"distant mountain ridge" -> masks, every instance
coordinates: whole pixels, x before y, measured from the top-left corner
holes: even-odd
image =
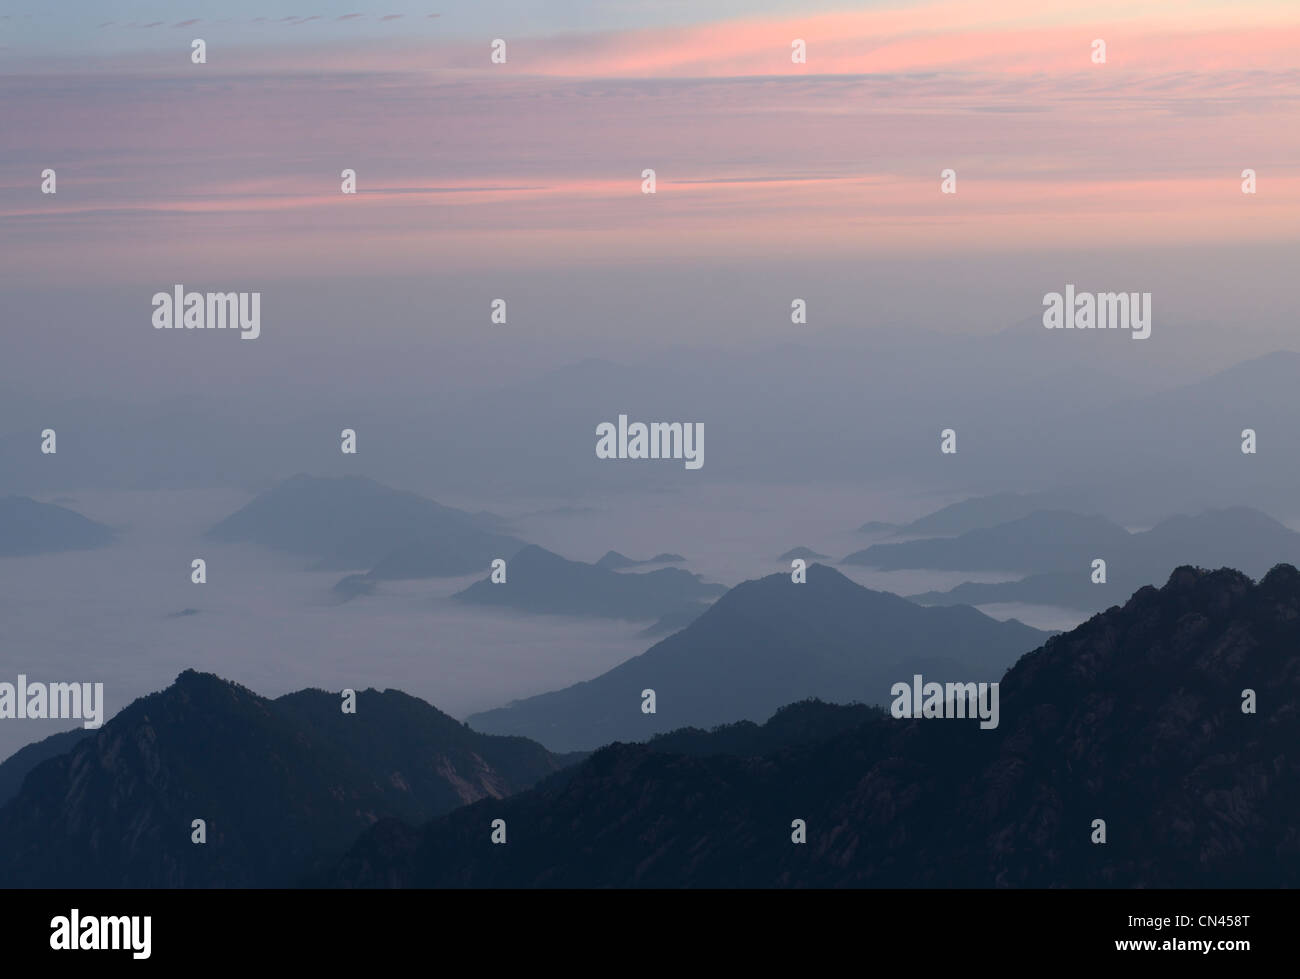
[[[951,485],[950,458],[914,449],[960,412],[967,432],[998,433],[962,459],[963,485],[1038,489],[1046,479],[1078,489],[1090,509],[1127,522],[1151,523],[1169,513],[1242,503],[1281,513],[1296,499],[1300,428],[1292,424],[1300,356],[1284,350],[1253,358],[1188,383],[1189,371],[1166,365],[1152,373],[1106,344],[1062,358],[1055,334],[1027,322],[992,336],[960,336],[910,325],[872,330],[869,343],[859,337],[795,342],[751,350],[704,349],[667,367],[589,362],[562,367],[540,366],[527,377],[417,400],[383,389],[372,392],[367,450],[382,448],[389,479],[410,486],[438,484],[464,497],[495,483],[510,484],[523,496],[571,499],[636,487],[646,478],[641,467],[607,466],[592,453],[570,455],[570,432],[587,427],[594,405],[637,403],[648,416],[710,418],[728,453],[707,466],[698,477],[772,484],[796,472],[814,472],[827,481],[905,480],[909,485]],[[73,404],[61,393],[3,397],[0,445],[8,490],[34,496],[76,488],[148,489],[235,485],[323,467],[356,465],[335,451],[328,463],[320,456],[320,437],[353,402],[347,390],[322,390],[311,404],[291,406],[291,396],[263,398],[258,411],[196,391],[183,399],[79,399]],[[796,376],[815,380],[820,395],[793,416],[771,393]],[[57,413],[61,418],[57,455],[28,452],[34,423]],[[1249,458],[1240,453],[1240,432],[1247,423],[1260,433],[1262,450]],[[849,432],[857,449],[849,454],[830,451]],[[437,452],[409,451],[419,438],[434,440]],[[1048,505],[1077,509],[1081,504],[1057,498]]]
[[[796,559],[809,560],[825,560],[829,557],[810,548],[803,546],[799,546],[786,551],[776,559],[785,562],[792,561]]]
[[[109,528],[63,506],[39,502],[29,497],[19,496],[0,497],[0,557],[26,556],[63,551],[92,549],[104,546],[112,542],[114,535]]]
[[[967,607],[924,608],[890,593],[868,590],[823,564],[808,567],[806,584],[794,584],[787,572],[736,585],[687,627],[595,679],[471,716],[470,723],[480,730],[531,736],[555,750],[592,748],[615,740],[637,740],[682,727],[701,727],[766,717],[787,702],[808,697],[885,704],[891,684],[916,672],[938,672],[964,680],[993,680],[1020,654],[1040,644],[1049,635],[1014,620],[1001,623]],[[642,690],[656,690],[656,714],[641,712]]]
[[[595,565],[569,560],[535,545],[528,545],[507,561],[505,583],[493,583],[489,577],[454,595],[453,599],[470,604],[501,607],[536,614],[555,614],[635,620],[684,615],[726,591],[724,586],[704,582],[700,576],[674,567],[645,572],[624,573]]]
[[[208,535],[217,540],[254,542],[273,549],[314,558],[321,570],[365,569],[369,581],[461,575],[487,567],[493,558],[513,555],[525,542],[499,532],[502,520],[490,514],[471,513],[438,504],[413,493],[396,490],[361,476],[317,477],[300,474],[284,480],[208,530]]]
[[[1122,527],[1100,516],[1086,516],[1062,510],[1040,510],[1008,522],[965,532],[955,537],[935,537],[896,543],[879,543],[847,555],[842,563],[875,567],[883,570],[922,569],[961,571],[995,570],[1028,572],[1056,570],[1087,565],[1092,556],[1114,554],[1128,547],[1130,535]]]
[[[1024,518],[1037,511],[1075,508],[1079,504],[1060,493],[1039,492],[1035,493],[999,493],[967,499],[943,507],[929,514],[896,528],[896,537],[950,537]]]
[[[664,552],[644,560],[632,559],[616,551],[609,550],[594,564],[598,567],[615,570],[631,567],[659,564],[681,563],[685,562],[685,558],[679,554]]]
[[[1257,576],[1281,561],[1300,561],[1300,535],[1263,513],[1244,506],[1168,518],[1149,530],[1120,537],[1099,532],[1094,542],[1078,539],[1061,556],[1068,559],[1069,570],[1041,571],[1017,581],[992,583],[966,582],[945,592],[933,591],[909,597],[923,604],[983,604],[1001,602],[1017,602],[1060,606],[1088,611],[1099,611],[1121,601],[1139,588],[1162,580],[1165,568],[1186,564],[1233,567]],[[1091,573],[1092,558],[1103,558],[1107,565],[1107,582],[1093,583]],[[975,534],[949,541],[969,554]],[[1013,524],[981,533],[999,536],[1016,528]],[[1046,554],[1041,556],[1040,566],[1060,565]]]

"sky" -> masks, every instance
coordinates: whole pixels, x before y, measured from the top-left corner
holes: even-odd
[[[807,258],[1039,253],[1045,249],[1168,248],[1188,244],[1293,247],[1300,216],[1299,9],[1292,3],[940,3],[902,4],[458,4],[437,10],[402,3],[367,9],[332,4],[237,3],[177,9],[173,3],[11,5],[0,30],[0,121],[7,136],[0,183],[3,280],[30,285],[88,281],[139,284],[201,277],[380,276],[440,268],[629,267],[671,259],[727,256],[768,263]],[[207,42],[207,64],[189,63],[193,37]],[[57,194],[40,194],[40,173],[57,172]],[[343,169],[357,172],[358,194],[341,194]],[[507,63],[490,63],[490,43],[506,40]],[[1240,192],[1246,168],[1257,171],[1257,194]],[[956,172],[956,194],[939,192],[944,169]],[[806,41],[807,64],[791,62],[793,40]],[[656,170],[656,194],[641,193],[645,168]],[[1096,39],[1106,41],[1106,63],[1092,62]]]
[[[0,406],[93,396],[149,402],[190,395],[256,400],[276,414],[342,391],[350,403],[444,388],[494,389],[589,358],[673,364],[685,348],[736,351],[789,343],[791,298],[808,302],[809,326],[796,339],[827,347],[899,329],[990,337],[1038,320],[1043,294],[1064,288],[1153,292],[1157,322],[1151,347],[1105,345],[1106,370],[1156,390],[1295,344],[1291,274],[1300,253],[1300,7],[1288,2],[920,2],[843,4],[769,2],[346,4],[19,3],[0,13],[0,290],[3,294]],[[265,324],[256,343],[153,331],[151,297],[180,283],[192,291],[260,291]],[[485,330],[493,299],[509,300],[509,329]],[[1079,356],[1054,344],[1042,369],[1057,370]],[[206,64],[190,62],[193,39],[207,42]],[[342,194],[342,171],[356,171],[357,194]],[[506,63],[490,61],[493,40],[506,41]],[[791,61],[793,41],[806,41],[807,63]],[[57,192],[41,193],[45,169],[56,171]],[[656,171],[656,194],[642,193],[645,169]],[[1242,193],[1245,169],[1255,171],[1256,194]],[[955,194],[941,192],[944,172],[955,172]]]

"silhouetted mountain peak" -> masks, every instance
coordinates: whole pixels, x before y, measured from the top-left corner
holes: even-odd
[[[1014,665],[1003,681],[1004,716],[1015,716],[1016,702],[1071,704],[1072,713],[1081,709],[1074,700],[1107,688],[1106,699],[1116,704],[1126,702],[1126,710],[1159,714],[1168,698],[1182,688],[1198,699],[1205,696],[1210,683],[1233,677],[1230,708],[1238,706],[1241,687],[1264,686],[1276,665],[1257,660],[1247,668],[1262,646],[1278,644],[1283,633],[1300,642],[1300,573],[1292,565],[1278,565],[1259,583],[1233,568],[1207,569],[1186,565],[1174,568],[1163,587],[1146,586],[1136,591],[1125,603],[1100,613],[1070,632],[1054,637]],[[1090,704],[1094,725],[1106,719],[1095,698]],[[1290,649],[1292,638],[1280,643]],[[1226,709],[1222,702],[1213,711]]]
[[[805,546],[801,546],[790,549],[778,556],[777,560],[784,562],[792,561],[796,559],[811,560],[815,561],[820,560],[825,560],[828,556]]]
[[[805,603],[814,596],[819,602],[835,602],[848,599],[871,600],[892,605],[916,607],[908,601],[891,593],[870,589],[855,582],[833,567],[817,562],[807,565],[805,583],[793,586],[790,573],[782,571],[740,583],[717,600],[700,619],[723,617],[743,609],[749,611],[762,610],[764,615],[783,615],[781,610]]]
[[[51,757],[39,750],[17,793],[0,809],[1,879],[15,886],[262,886],[291,884],[322,854],[342,848],[376,820],[388,817],[421,820],[485,797],[501,798],[559,770],[560,762],[536,742],[477,733],[418,698],[393,690],[359,690],[354,712],[344,713],[339,691],[303,690],[270,700],[215,674],[184,669],[170,687],[132,702],[99,729],[72,743],[67,753]],[[210,845],[197,847],[188,839],[192,819],[205,820]],[[21,772],[25,758],[8,767]]]
[[[1041,643],[1047,634],[1014,621],[999,622],[968,606],[923,608],[898,596],[865,588],[826,564],[809,565],[805,581],[797,583],[784,571],[736,585],[685,627],[639,655],[591,680],[470,717],[470,723],[483,730],[537,737],[554,749],[585,749],[616,740],[635,740],[682,727],[699,727],[766,718],[783,704],[806,697],[887,704],[891,684],[922,667],[978,680],[995,680],[1017,656]],[[658,692],[657,712],[644,715],[628,697],[650,687]],[[501,591],[510,586],[481,584],[481,590]]]
[[[1300,571],[1295,566],[1283,563],[1275,566],[1259,581],[1259,587],[1269,594],[1280,597],[1285,595],[1300,596]]]
[[[414,578],[464,573],[507,548],[512,553],[522,542],[495,533],[501,519],[482,513],[473,514],[440,504],[411,492],[394,489],[362,476],[315,477],[300,473],[272,487],[208,530],[208,537],[231,541],[252,541],[278,550],[319,557],[322,569],[370,568],[375,579]]]
[[[119,716],[126,722],[132,721],[137,712],[152,708],[156,714],[159,708],[181,705],[188,709],[215,710],[226,710],[235,705],[251,704],[262,699],[251,690],[233,681],[227,680],[208,672],[186,669],[178,674],[174,682],[165,689],[141,698],[126,707]]]
[[[191,668],[187,668],[180,672],[169,689],[182,690],[214,690],[220,688],[230,688],[244,692],[254,696],[251,691],[236,682],[224,679],[210,672],[200,671]]]
[[[566,564],[573,563],[553,552],[534,544],[529,544],[518,551],[510,562],[517,570],[520,566],[533,570],[541,570],[560,567]]]
[[[1182,565],[1172,571],[1166,583],[1157,593],[1164,597],[1188,594],[1209,599],[1221,599],[1225,593],[1235,596],[1242,596],[1254,587],[1254,583],[1248,576],[1237,570],[1228,568],[1210,570],[1190,565]]]

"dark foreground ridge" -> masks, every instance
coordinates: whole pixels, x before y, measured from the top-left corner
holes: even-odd
[[[1152,586],[1020,659],[1001,681],[1001,726],[981,732],[974,721],[870,719],[848,733],[754,757],[665,752],[643,744],[610,744],[573,771],[510,799],[474,804],[417,828],[387,821],[366,832],[329,879],[338,886],[682,887],[861,886],[902,887],[1275,887],[1300,885],[1300,830],[1295,817],[1300,785],[1300,571],[1281,564],[1256,584],[1237,571],[1179,567],[1160,590]],[[491,822],[506,820],[507,844],[491,843]],[[791,843],[791,822],[806,820],[807,844]],[[1244,690],[1254,691],[1258,713],[1243,713]],[[1093,843],[1097,819],[1105,821],[1106,843]]]
[[[343,714],[341,694],[307,689],[272,701],[212,675],[186,671],[167,690],[136,700],[97,731],[87,732],[68,753],[36,765],[0,813],[0,887],[149,887],[288,886],[316,861],[328,857],[331,862],[367,827],[385,816],[419,822],[475,800],[517,792],[560,768],[562,761],[532,741],[478,734],[421,700],[397,691],[357,691],[356,714]],[[206,820],[207,843],[192,843],[192,820]]]

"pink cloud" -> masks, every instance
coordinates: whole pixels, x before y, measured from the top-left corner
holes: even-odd
[[[781,19],[748,19],[689,28],[511,40],[509,66],[490,66],[486,42],[398,42],[265,48],[223,55],[219,85],[164,87],[132,61],[118,62],[112,91],[100,91],[95,75],[0,76],[4,124],[60,167],[57,198],[39,197],[28,154],[0,162],[0,218],[13,221],[25,249],[14,261],[142,262],[169,249],[272,269],[343,254],[353,265],[395,269],[472,254],[585,256],[799,251],[842,255],[969,250],[1294,240],[1300,225],[1300,133],[1293,121],[1300,90],[1300,8],[1242,6],[1196,17],[1168,3],[1053,5],[1006,0],[995,7],[959,3]],[[790,39],[808,40],[809,66],[789,63]],[[959,194],[939,194],[940,169],[958,170]],[[360,193],[339,193],[339,171],[357,168]],[[1258,168],[1259,194],[1240,193],[1240,170]],[[1094,66],[1088,58],[1093,37],[1107,40],[1107,64]],[[639,193],[644,167],[657,170],[658,194]],[[159,127],[181,104],[186,123]]]

